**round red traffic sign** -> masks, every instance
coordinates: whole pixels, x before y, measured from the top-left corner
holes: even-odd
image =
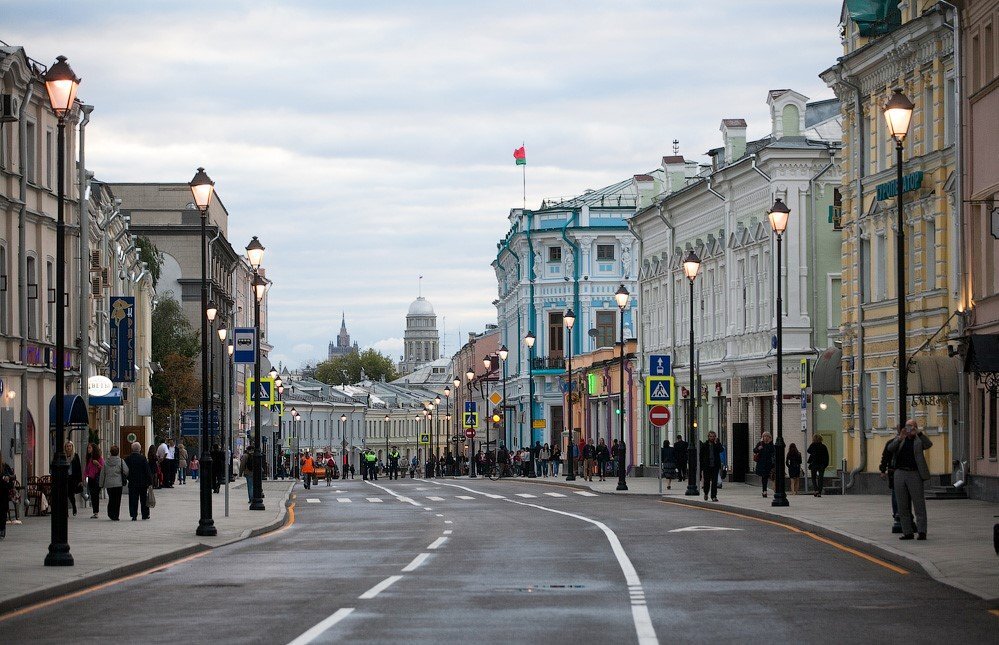
[[[465,436],[470,439],[475,437],[476,431],[474,428],[468,428],[466,429],[465,430]]]
[[[649,410],[649,420],[654,426],[661,427],[665,426],[670,420],[670,412],[668,408],[664,406],[658,405],[656,406],[652,406]]]

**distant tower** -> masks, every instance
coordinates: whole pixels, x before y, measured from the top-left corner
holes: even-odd
[[[328,355],[329,359],[350,354],[359,352],[358,344],[355,342],[351,344],[350,336],[347,330],[345,322],[345,314],[342,313],[342,318],[340,331],[335,341],[329,342]]]
[[[436,324],[436,316],[432,304],[421,295],[410,305],[406,318],[406,329],[404,335],[404,356],[399,366],[401,375],[409,374],[424,365],[440,358],[440,342],[438,330]]]

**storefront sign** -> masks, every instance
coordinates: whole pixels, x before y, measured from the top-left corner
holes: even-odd
[[[921,187],[923,176],[923,171],[917,171],[904,176],[902,179],[903,193],[913,191]],[[893,180],[876,186],[877,198],[878,201],[890,199],[897,196],[897,180]]]
[[[135,382],[135,298],[127,296],[111,297],[110,306],[110,327],[109,376],[112,381],[119,382]]]

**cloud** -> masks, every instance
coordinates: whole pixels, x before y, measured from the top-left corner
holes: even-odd
[[[397,361],[399,356],[403,355],[404,345],[403,338],[393,337],[379,340],[371,344],[370,347],[394,360],[392,361]]]

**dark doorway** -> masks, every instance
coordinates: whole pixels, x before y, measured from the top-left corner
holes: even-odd
[[[563,406],[562,405],[551,406],[550,411],[551,424],[550,425],[551,438],[550,439],[551,445],[561,445],[564,428]]]
[[[749,423],[732,423],[733,450],[732,461],[732,481],[739,482],[745,482],[747,473],[749,469]]]

